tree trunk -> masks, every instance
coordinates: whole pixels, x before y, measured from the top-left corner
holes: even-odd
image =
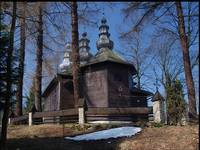
[[[195,91],[193,78],[191,68],[190,58],[189,53],[189,44],[185,31],[185,24],[184,20],[182,7],[181,2],[176,2],[176,6],[178,19],[178,25],[180,40],[182,48],[183,54],[183,58],[185,74],[187,89],[188,93],[189,107],[189,118],[196,118],[197,114],[196,106]]]
[[[80,64],[79,59],[79,39],[78,26],[78,22],[77,7],[77,2],[73,1],[75,2],[71,2],[71,18],[72,34],[72,61],[73,67],[72,65],[73,71],[73,79],[74,95],[75,106],[76,108],[78,104],[78,100],[80,96],[80,79],[79,74],[80,76],[79,69]]]
[[[24,66],[25,50],[25,40],[26,42],[25,33],[25,19],[26,15],[25,17],[26,10],[25,12],[26,6],[26,2],[23,2],[22,5],[23,5],[22,12],[21,11],[22,18],[20,18],[20,50],[19,67],[19,80],[17,85],[16,102],[16,114],[17,116],[21,116],[22,114],[22,109],[23,93],[23,82],[24,70]]]
[[[39,14],[38,19],[39,17],[38,28],[37,26],[38,30],[37,44],[36,61],[36,70],[35,87],[35,106],[37,111],[41,111],[41,95],[42,83],[41,85],[42,81],[42,64],[43,58],[42,60],[43,52],[43,20],[42,16],[43,18],[42,11],[43,11],[42,8],[42,3],[39,7]]]
[[[12,92],[11,93],[12,87],[12,80],[11,82],[12,71],[11,66],[12,68],[13,51],[14,47],[14,36],[16,20],[16,16],[17,2],[13,2],[12,19],[11,27],[9,37],[9,47],[7,53],[7,57],[6,64],[7,62],[6,83],[6,92],[5,101],[4,112],[2,121],[1,138],[0,149],[5,149],[5,147],[7,136],[7,129],[8,117],[9,113],[10,103]]]

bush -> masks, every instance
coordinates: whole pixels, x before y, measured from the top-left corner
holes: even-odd
[[[152,126],[158,128],[163,127],[165,125],[161,123],[153,123]]]

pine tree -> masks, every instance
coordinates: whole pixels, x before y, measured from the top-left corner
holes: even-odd
[[[175,81],[171,83],[171,84],[167,86],[167,106],[169,121],[169,123],[173,125],[177,125],[179,122],[181,125],[181,120],[183,116],[186,109],[185,107],[186,107],[182,87],[181,82],[179,80],[175,80]]]
[[[4,81],[5,85],[5,93],[4,97],[5,99],[4,112],[2,122],[1,134],[0,149],[5,149],[6,142],[7,136],[7,126],[9,111],[10,107],[10,103],[12,98],[13,91],[12,93],[13,80],[14,81],[12,68],[14,45],[14,37],[16,22],[16,17],[17,3],[15,2],[13,2],[12,9],[12,17],[11,26],[8,38],[8,46],[7,43],[3,43],[7,45],[4,45],[7,50],[6,52],[5,63],[6,66],[4,67],[6,68],[4,73],[5,79]],[[1,13],[1,22],[2,20],[2,16],[5,15]],[[2,42],[0,40],[0,42],[2,46]],[[1,34],[2,36],[2,32],[1,30]]]
[[[5,25],[3,25],[1,22],[0,26],[0,44],[1,42],[0,47],[0,100],[1,102],[5,102],[6,88],[6,81],[5,83],[6,75],[6,63],[7,53],[9,42],[9,36],[8,32],[5,31]],[[2,23],[3,17],[2,19],[3,15],[1,13],[1,21]]]
[[[29,95],[27,96],[26,97],[26,101],[25,112],[28,112],[32,110],[30,109],[32,109],[34,105],[35,95],[34,96],[35,90],[35,83],[33,78],[31,87],[29,91]]]

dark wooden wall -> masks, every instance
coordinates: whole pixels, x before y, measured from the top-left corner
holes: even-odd
[[[61,79],[61,96],[60,107],[61,111],[63,109],[74,108],[74,103],[73,88],[73,83],[72,79]]]
[[[107,70],[105,66],[101,64],[99,65],[97,65],[86,68],[83,73],[83,93],[86,99],[87,107],[108,107],[108,94],[107,77]]]
[[[147,107],[147,102],[145,97],[141,97],[141,95],[136,95],[131,93],[130,89],[129,76],[132,74],[130,68],[120,64],[113,63],[109,63],[107,68],[108,76],[108,91],[109,107]]]
[[[58,101],[59,90],[58,83],[55,83],[52,87],[50,91],[48,93],[45,98],[45,106],[44,110],[47,111],[52,111],[59,110],[58,102],[59,100]]]
[[[112,108],[127,107],[147,107],[147,102],[146,98],[140,93],[135,93],[131,92],[129,85],[129,77],[132,73],[131,68],[121,64],[109,62],[105,62],[85,67],[82,71],[82,88],[81,90],[82,94],[86,99],[86,103],[88,108],[97,107],[108,107]],[[60,76],[58,82],[52,86],[51,90],[50,90],[45,98],[45,111],[50,111],[74,108],[73,85],[72,76],[71,78],[63,76]]]
[[[134,107],[148,107],[147,101],[147,97],[146,97],[142,94],[136,93],[132,94],[134,93],[131,93],[131,97],[130,102],[131,100],[131,106]]]

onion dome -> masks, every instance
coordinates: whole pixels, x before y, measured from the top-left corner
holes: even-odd
[[[98,53],[104,49],[106,48],[111,50],[113,49],[113,45],[114,45],[112,40],[109,39],[110,35],[109,31],[108,33],[109,27],[106,23],[107,21],[105,17],[103,17],[101,21],[101,24],[99,28],[99,33],[100,31],[99,35],[99,39],[97,41],[96,45],[99,52]]]
[[[90,49],[89,44],[90,40],[88,39],[87,38],[87,34],[85,31],[82,35],[81,39],[79,41],[79,51],[80,59],[80,63],[83,64],[87,63],[89,59],[90,59],[92,55],[89,51]]]
[[[62,72],[66,71],[69,67],[71,63],[70,58],[71,51],[71,47],[70,43],[67,43],[65,49],[64,58],[62,62],[59,66],[59,67],[61,71]]]

